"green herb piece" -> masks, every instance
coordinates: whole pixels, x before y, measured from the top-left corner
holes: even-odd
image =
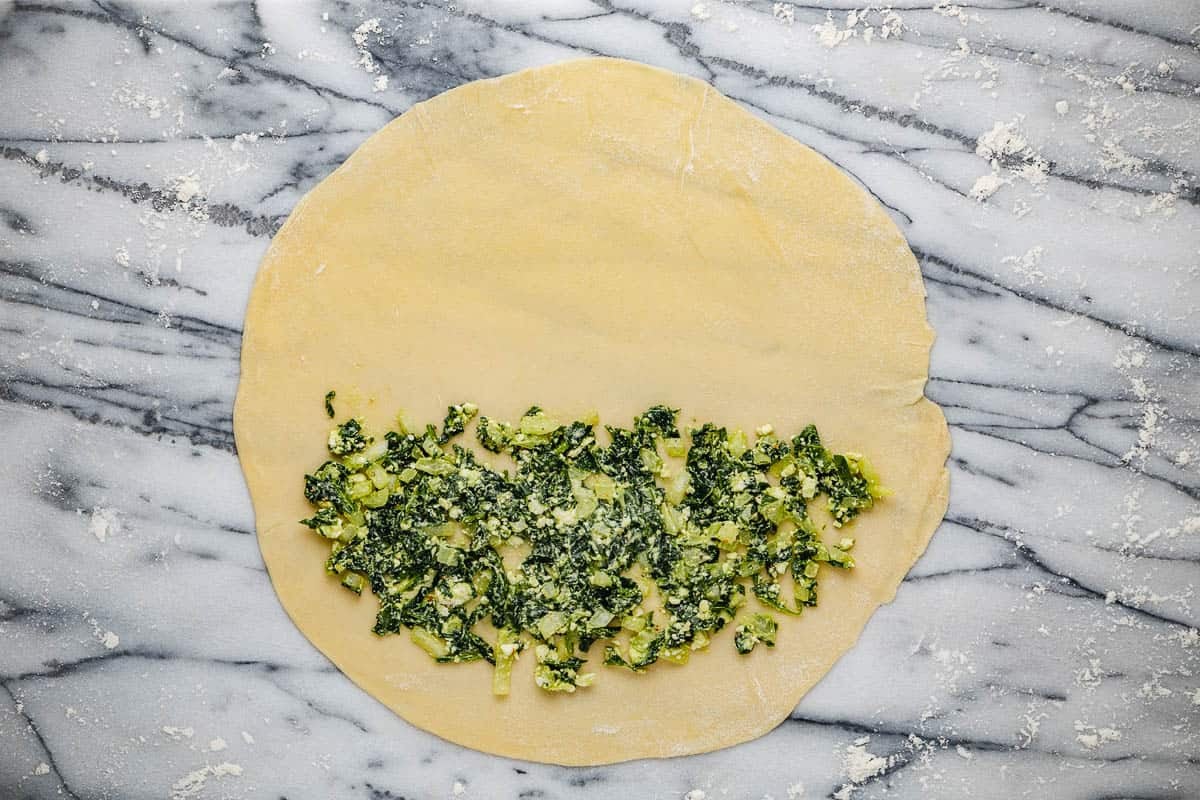
[[[754,614],[743,623],[736,626],[734,641],[736,650],[742,654],[748,654],[760,642],[768,647],[774,647],[776,642],[777,622],[767,614]]]
[[[454,437],[465,431],[465,425],[478,413],[478,407],[471,403],[466,403],[449,407],[443,422],[442,432],[438,438],[439,444],[444,444]]]
[[[350,419],[330,432],[327,443],[330,453],[340,456],[355,453],[365,449],[371,440],[363,432],[362,423],[357,419]]]
[[[415,644],[439,662],[486,661],[493,665],[492,692],[499,697],[510,693],[513,665],[531,648],[535,685],[548,692],[572,693],[596,680],[588,661],[642,672],[661,660],[683,666],[727,626],[734,627],[733,646],[741,653],[776,644],[777,624],[761,607],[795,615],[816,604],[820,565],[851,569],[853,537],[827,543],[808,513],[810,503],[823,494],[835,527],[847,524],[888,494],[862,455],[830,453],[812,425],[789,441],[762,425],[752,436],[708,423],[680,431],[677,409],[655,405],[636,417],[631,428],[606,426],[599,441],[595,414],[567,423],[534,405],[514,425],[482,416],[471,402],[449,407],[440,428],[397,422],[397,428],[374,440],[354,418],[333,428],[327,442],[331,458],[305,477],[304,494],[315,512],[302,522],[330,544],[326,570],[356,595],[368,588],[379,604],[373,631],[381,636],[407,631]],[[472,424],[481,449],[510,462],[507,468],[495,468],[458,442]]]
[[[324,406],[327,416],[332,420],[335,416],[335,411],[331,402],[336,398],[336,391],[331,390],[324,396]]]

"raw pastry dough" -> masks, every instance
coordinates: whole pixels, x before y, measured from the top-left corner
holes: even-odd
[[[283,606],[306,636],[356,683],[416,726],[463,745],[515,758],[578,765],[703,752],[751,739],[773,729],[855,641],[874,609],[890,599],[943,516],[947,501],[948,431],[939,408],[923,397],[931,342],[919,269],[900,233],[876,201],[825,159],[753,117],[700,81],[630,62],[589,58],[468,84],[417,105],[375,135],[298,204],[262,262],[248,307],[235,418],[236,442],[253,501],[262,553]],[[820,606],[780,623],[778,647],[739,657],[727,630],[684,668],[662,662],[641,676],[599,665],[595,686],[568,696],[543,694],[532,682],[530,653],[517,663],[509,699],[491,697],[489,664],[438,665],[403,636],[378,638],[369,632],[377,602],[342,590],[321,567],[329,545],[296,522],[311,512],[301,494],[302,474],[321,462],[329,426],[320,398],[335,387],[339,415],[358,414],[382,432],[402,407],[417,421],[438,421],[449,403],[472,400],[491,416],[514,420],[533,402],[565,416],[598,409],[603,420],[628,425],[635,413],[658,401],[683,408],[681,422],[709,420],[749,430],[767,421],[788,437],[811,420],[832,449],[866,452],[895,495],[854,523],[856,570],[822,572]]]

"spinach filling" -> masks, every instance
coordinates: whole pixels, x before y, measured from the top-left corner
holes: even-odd
[[[861,455],[829,453],[811,424],[788,442],[763,425],[753,438],[708,423],[681,434],[675,409],[656,405],[635,418],[632,429],[605,426],[607,445],[598,440],[596,418],[563,423],[534,406],[514,425],[480,416],[474,430],[481,448],[512,460],[516,470],[498,471],[455,442],[479,413],[475,404],[450,406],[440,429],[408,430],[404,424],[375,440],[355,418],[333,428],[326,443],[333,458],[305,477],[304,494],[316,512],[302,523],[332,542],[326,569],[356,594],[369,587],[380,603],[374,630],[380,636],[408,630],[413,641],[439,662],[486,661],[494,665],[493,693],[508,695],[512,665],[522,651],[533,648],[535,685],[550,692],[572,692],[596,679],[587,667],[597,645],[603,664],[641,671],[660,660],[681,664],[732,622],[735,648],[742,654],[776,642],[776,619],[747,607],[748,591],[764,606],[792,616],[815,604],[821,565],[851,569],[853,538],[826,545],[807,509],[822,494],[835,528],[849,522],[887,493]]]

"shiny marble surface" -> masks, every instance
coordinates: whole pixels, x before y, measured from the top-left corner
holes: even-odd
[[[1200,6],[1175,0],[907,1],[876,7],[748,2],[465,2],[455,4],[0,2],[0,484],[5,502],[0,580],[0,798],[684,798],[1194,798],[1200,796],[1200,642],[1195,584],[1200,571],[1200,209]],[[627,57],[696,75],[849,171],[889,208],[922,262],[937,339],[928,394],[944,406],[953,430],[951,509],[892,605],[876,614],[859,644],[771,735],[706,756],[580,770],[514,762],[462,749],[414,729],[360,692],[308,645],[281,612],[261,563],[230,429],[243,307],[260,254],[295,202],[377,128],[415,102],[467,81],[590,53]]]

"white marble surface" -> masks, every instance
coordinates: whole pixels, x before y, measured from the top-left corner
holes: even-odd
[[[0,3],[0,187],[0,477],[4,557],[0,558],[0,797],[7,798],[683,798],[1119,798],[1200,798],[1200,613],[1194,591],[1200,560],[1200,208],[1200,6],[1193,0],[981,0],[964,6],[909,0],[847,20],[852,4],[586,2],[333,3],[97,3]],[[454,747],[412,728],[355,688],[308,645],[283,615],[261,565],[230,427],[243,306],[260,254],[294,202],[377,128],[415,102],[468,80],[595,52],[623,56],[697,75],[848,170],[890,208],[922,262],[937,339],[928,394],[944,405],[954,436],[951,510],[926,555],[854,649],[776,731],[753,743],[701,757],[580,770],[513,762]],[[855,741],[883,772],[856,771]]]

